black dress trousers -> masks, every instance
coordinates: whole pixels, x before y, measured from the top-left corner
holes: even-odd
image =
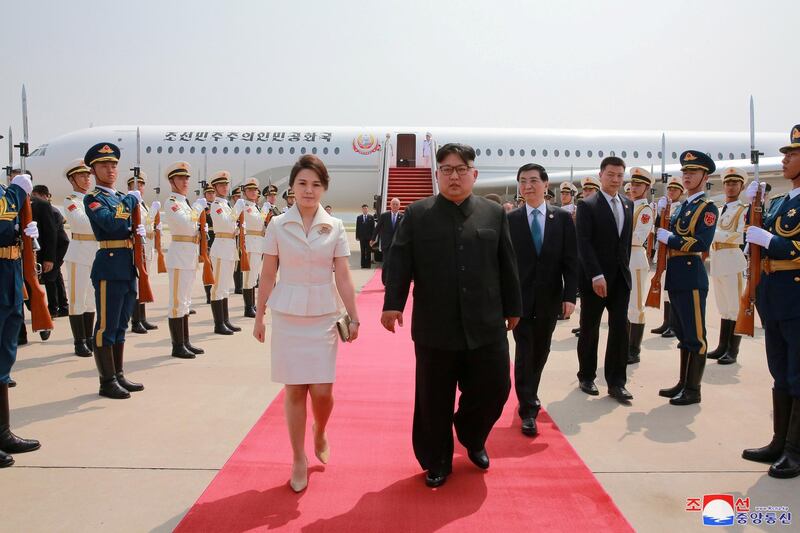
[[[536,418],[541,406],[538,395],[538,390],[542,373],[550,352],[552,335],[558,318],[554,317],[528,318],[523,317],[513,331],[516,346],[515,351],[514,373],[515,377],[515,389],[519,405],[518,413],[521,418]]]

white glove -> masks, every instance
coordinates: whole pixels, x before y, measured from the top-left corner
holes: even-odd
[[[745,197],[748,203],[752,203],[756,195],[758,186],[757,182],[753,181],[748,186],[745,191]],[[759,182],[761,187],[762,198],[765,193],[766,189],[766,182],[761,181],[763,182]]]
[[[135,229],[136,234],[143,238],[147,237],[146,236],[146,230],[144,226],[145,225],[139,224]]]
[[[25,191],[27,195],[30,195],[33,187],[32,182],[31,176],[27,174],[19,174],[12,179],[12,184],[17,185]]]
[[[204,210],[207,206],[208,205],[208,201],[206,199],[201,197],[196,200],[192,206],[196,211],[200,211]]]
[[[131,196],[134,197],[140,204],[142,201],[142,196],[140,191],[129,191],[127,196]]]
[[[243,198],[239,198],[234,205],[234,208],[238,216],[244,209],[245,205],[245,201]]]
[[[658,200],[657,207],[659,213],[667,207],[667,198],[665,197],[662,197]]]
[[[150,207],[150,211],[154,213],[160,210],[161,207],[161,203],[157,200],[153,202]]]
[[[29,237],[35,239],[39,238],[38,223],[35,221],[31,221],[24,229],[24,234]]]
[[[746,242],[749,243],[760,246],[765,249],[768,249],[771,240],[773,236],[771,233],[757,226],[751,226],[747,229],[746,236]]]
[[[662,228],[658,228],[656,236],[658,241],[662,243],[667,244],[669,240],[673,233],[666,229]]]
[[[154,229],[156,230],[154,231],[159,231],[159,233],[162,229],[162,223],[160,223],[156,225]]]

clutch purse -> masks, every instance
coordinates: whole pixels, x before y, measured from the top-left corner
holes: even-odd
[[[350,327],[351,321],[350,315],[346,313],[336,321],[336,326],[340,337],[343,342],[347,342],[350,337]]]

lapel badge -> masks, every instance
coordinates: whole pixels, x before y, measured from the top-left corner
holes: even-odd
[[[787,213],[788,216],[790,217],[794,217],[796,213],[797,212],[795,208],[791,208]]]
[[[550,219],[553,219],[554,217],[555,216],[551,213],[549,216]]]

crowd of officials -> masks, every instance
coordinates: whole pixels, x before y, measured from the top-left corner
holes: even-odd
[[[546,168],[532,162],[517,171],[519,196],[512,203],[471,193],[478,174],[472,147],[447,143],[436,152],[439,193],[401,208],[398,198],[376,219],[365,204],[355,223],[362,268],[369,268],[379,240],[385,296],[381,322],[390,333],[400,324],[412,282],[414,291],[411,333],[415,344],[416,380],[412,443],[428,487],[442,486],[451,472],[455,435],[477,467],[487,469],[491,460],[484,444],[512,389],[507,331],[515,337],[514,378],[521,433],[532,438],[538,434],[539,386],[557,321],[571,316],[580,297],[577,357],[579,390],[596,396],[600,317],[608,312],[608,332],[603,365],[608,395],[625,404],[634,398],[626,388],[628,365],[639,363],[654,249],[665,251],[663,322],[653,333],[678,338],[677,384],[659,391],[674,406],[700,403],[702,374],[708,357],[726,365],[736,362],[742,337],[735,332],[750,247],[760,247],[763,256],[756,305],[766,332],[767,359],[773,379],[774,431],[766,447],[744,450],[743,458],[772,464],[768,472],[775,477],[800,476],[800,288],[800,124],[792,129],[790,143],[782,148],[784,177],[792,183],[791,191],[768,201],[762,226],[749,223],[750,204],[764,189],[738,167],[720,172],[726,202],[718,207],[706,197],[706,184],[717,168],[704,151],[690,148],[681,154],[682,176],[669,180],[664,198],[649,199],[654,178],[644,168],[627,168],[623,159],[613,156],[601,160],[599,176],[583,179],[581,199],[572,183],[560,184],[561,204],[555,207]],[[100,142],[64,171],[73,188],[63,215],[50,204],[47,188],[33,185],[29,175],[12,173],[0,199],[0,266],[3,270],[2,343],[0,377],[0,467],[14,463],[10,455],[39,448],[38,442],[15,437],[9,425],[8,390],[17,345],[25,342],[19,257],[22,235],[40,238],[39,261],[51,316],[69,316],[77,356],[95,356],[102,396],[122,399],[145,387],[126,378],[123,369],[125,333],[132,318],[132,330],[140,334],[154,328],[138,295],[133,239],[146,242],[146,261],[163,252],[152,246],[161,231],[161,213],[172,235],[164,263],[170,283],[168,317],[174,357],[192,358],[204,351],[189,342],[190,293],[206,243],[213,282],[205,283],[216,334],[229,335],[241,330],[230,321],[228,297],[241,291],[245,316],[255,318],[254,337],[265,341],[264,312],[272,311],[272,379],[286,384],[286,410],[293,451],[292,490],[303,491],[308,483],[304,440],[307,397],[312,401],[315,456],[325,464],[331,454],[325,430],[333,405],[337,336],[352,343],[358,336],[359,320],[347,257],[350,253],[343,224],[320,202],[331,181],[323,162],[314,156],[303,156],[292,169],[284,209],[277,207],[277,187],[263,188],[252,177],[232,191],[229,172],[216,172],[193,203],[187,199],[191,167],[178,161],[165,171],[172,191],[163,209],[157,200],[147,207],[143,197],[146,175],[129,178],[127,194],[116,190],[118,147]],[[722,318],[717,349],[708,351],[705,322],[709,256],[716,304]],[[30,194],[34,222],[21,228],[18,211]],[[61,275],[62,264],[69,271],[67,288]],[[141,210],[141,224],[132,224],[135,210]],[[72,232],[71,241],[64,230],[65,216]],[[461,393],[454,413],[456,389]]]

